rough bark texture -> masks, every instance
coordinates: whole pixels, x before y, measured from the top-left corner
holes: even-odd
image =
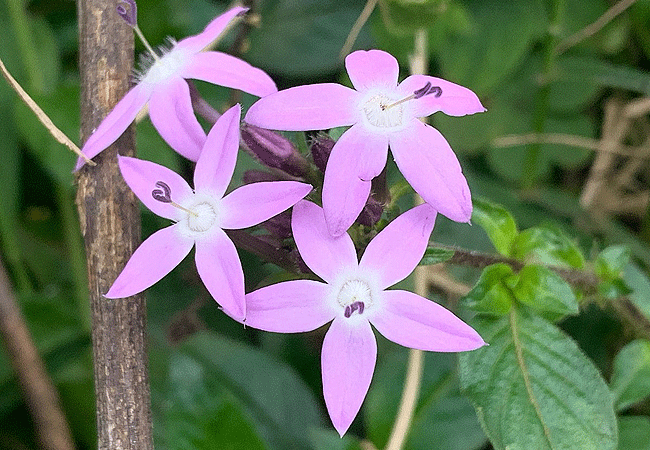
[[[125,184],[119,172],[116,155],[134,155],[134,132],[130,128],[117,142],[94,159],[97,163],[96,167],[86,166],[79,171],[77,202],[87,255],[90,298],[92,308],[94,367],[99,449],[153,449],[146,344],[146,307],[143,295],[122,299],[110,300],[103,297],[139,243],[140,226],[138,205],[134,196]],[[106,0],[78,0],[80,36],[81,114],[81,137],[83,143],[121,97],[127,92],[132,71],[133,57],[133,32],[115,12],[117,2]]]
[[[65,417],[61,409],[57,392],[48,374],[35,346],[12,291],[9,280],[4,267],[0,261],[0,337],[6,348],[22,389],[24,397],[32,415],[41,446],[46,450],[73,450],[74,446],[70,431]]]

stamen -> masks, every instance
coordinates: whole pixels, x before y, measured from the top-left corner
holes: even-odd
[[[152,57],[157,61],[160,59],[156,52],[153,49],[144,36],[137,24],[137,6],[134,0],[118,0],[118,4],[116,10],[118,14],[127,24],[133,28],[136,34]]]
[[[359,314],[363,314],[364,308],[365,310],[365,306],[364,302],[358,301],[346,306],[344,312],[344,316],[347,318],[351,317],[352,313],[353,313],[358,310]]]
[[[442,95],[442,89],[438,86],[432,86],[431,82],[427,82],[423,87],[413,92],[413,94],[395,102],[389,105],[381,105],[381,109],[384,111],[388,109],[410,100],[414,99],[418,99],[427,95],[432,94],[437,98]]]
[[[163,203],[167,203],[197,217],[199,215],[193,211],[178,204],[171,199],[171,189],[168,184],[167,184],[162,181],[158,181],[154,184],[161,189],[154,189],[152,192],[152,197],[156,200]]]

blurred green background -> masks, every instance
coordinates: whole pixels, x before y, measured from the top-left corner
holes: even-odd
[[[633,259],[625,274],[637,305],[650,316],[650,246],[649,178],[650,134],[649,109],[635,117],[631,108],[650,93],[650,0],[641,0],[582,41],[563,50],[565,39],[599,19],[614,3],[607,0],[381,0],[353,48],[381,48],[396,55],[406,76],[417,30],[425,31],[431,74],[474,89],[489,112],[459,119],[435,113],[431,123],[441,130],[459,156],[473,193],[507,206],[522,229],[545,222],[560,227],[590,255],[613,243],[629,245]],[[357,449],[364,438],[379,448],[384,447],[399,403],[407,350],[380,338],[378,365],[368,398],[346,438],[340,439],[330,425],[322,400],[319,355],[324,329],[301,335],[277,335],[244,328],[223,315],[200,283],[190,257],[148,292],[151,384],[156,447],[163,449]],[[51,138],[3,80],[0,84],[0,252],[36,344],[57,387],[79,449],[96,447],[90,328],[84,256],[74,201],[73,154]],[[1,58],[11,72],[65,133],[78,143],[79,99],[76,4],[69,0],[0,0]],[[366,2],[357,0],[263,0],[256,3],[262,24],[250,33],[243,58],[267,71],[282,88],[304,83],[346,80],[339,51]],[[407,449],[490,449],[471,404],[459,394],[455,355],[427,354],[422,392]],[[178,39],[200,31],[215,16],[229,7],[225,2],[202,0],[139,0],[139,25],[154,47],[170,35]],[[614,313],[588,305],[581,314],[562,323],[608,380],[615,354],[630,338]],[[36,448],[33,425],[5,352],[0,349],[0,449]],[[453,223],[440,216],[433,240],[470,249],[493,251],[482,228]],[[137,126],[138,155],[181,171],[188,169],[145,120]],[[650,449],[650,402],[636,403],[633,421],[622,422],[619,448]],[[248,291],[278,270],[242,251]],[[231,94],[227,90],[198,83],[199,89],[216,108],[224,109]],[[143,238],[168,223],[143,209]],[[479,274],[471,269],[453,272],[459,280],[471,284]],[[236,173],[258,166],[251,158],[241,156]],[[604,136],[611,140],[612,156],[595,150]],[[532,133],[543,133],[547,142],[530,144],[525,138]],[[219,47],[227,50],[234,32]],[[252,103],[253,97],[243,96],[244,107]],[[510,145],[503,137],[516,134]]]

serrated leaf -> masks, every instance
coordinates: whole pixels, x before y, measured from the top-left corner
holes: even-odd
[[[448,450],[463,450],[477,448],[486,440],[471,404],[460,395],[455,371],[456,355],[426,352],[424,356],[424,366],[419,399],[404,448],[412,450],[430,450],[434,441],[437,448]],[[369,438],[378,449],[385,448],[398,410],[403,388],[409,350],[401,347],[380,360],[366,400],[364,409]]]
[[[455,253],[455,251],[451,249],[438,247],[429,246],[425,251],[425,253],[419,265],[432,265],[440,263],[447,261],[453,257]]]
[[[473,201],[472,221],[477,223],[485,230],[493,244],[499,253],[506,256],[510,256],[512,244],[517,234],[517,226],[512,216],[505,208],[500,205],[495,204],[485,199],[475,198]]]
[[[537,227],[533,227],[523,231],[518,235],[513,243],[513,247],[512,256],[518,259],[523,259],[534,262],[538,262],[549,265],[555,265],[568,266],[579,269],[584,267],[584,257],[577,244],[567,237],[560,228],[551,224],[545,224]]]
[[[610,281],[621,277],[625,268],[629,263],[631,253],[629,247],[624,245],[614,245],[606,248],[599,253],[594,263],[594,272],[601,278]]]
[[[614,450],[617,444],[617,427],[611,394],[595,365],[583,354],[574,341],[549,322],[520,308],[513,308],[508,316],[498,318],[482,316],[470,323],[490,345],[477,350],[460,354],[461,390],[474,405],[480,420],[494,448],[498,450],[512,449],[561,450]]]
[[[508,313],[515,299],[514,298],[509,286],[515,283],[517,278],[510,266],[502,263],[498,263],[486,267],[481,274],[476,284],[468,294],[463,299],[463,303],[469,308],[477,312],[489,314],[502,315]]]
[[[612,376],[610,386],[614,396],[616,406],[619,411],[623,410],[629,406],[642,400],[650,394],[650,341],[640,339],[631,342],[621,349],[614,359]]]
[[[544,317],[551,321],[556,321],[570,314],[576,314],[580,311],[576,297],[568,283],[556,273],[546,267],[534,265],[527,265],[520,271],[517,283],[512,288],[512,294],[522,303],[538,311]]]
[[[618,450],[650,450],[650,418],[643,416],[625,416],[623,417],[619,417],[619,441]]]

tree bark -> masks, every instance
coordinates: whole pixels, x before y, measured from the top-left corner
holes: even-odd
[[[143,294],[124,299],[107,299],[103,297],[139,243],[140,224],[138,204],[135,197],[123,181],[118,168],[116,154],[133,156],[135,146],[133,129],[129,128],[117,142],[93,159],[98,163],[95,167],[86,166],[79,171],[77,201],[87,257],[90,298],[92,312],[95,389],[97,410],[98,449],[153,449],[146,343],[146,304]],[[116,13],[116,2],[108,0],[78,0],[81,91],[81,138],[83,143],[129,88],[133,62],[133,31]]]

